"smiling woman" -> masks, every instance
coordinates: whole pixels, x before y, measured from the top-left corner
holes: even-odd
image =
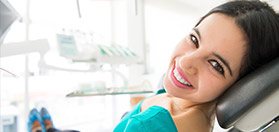
[[[189,100],[195,103],[201,103],[210,101],[214,99],[218,96],[230,85],[237,79],[240,69],[246,46],[245,38],[242,32],[234,22],[232,18],[219,13],[215,13],[206,18],[188,35],[180,42],[174,52],[168,73],[164,80],[165,87],[167,92],[168,93],[177,97]],[[186,81],[189,85],[184,85]]]
[[[272,8],[265,3],[256,1],[232,1],[221,5],[213,9],[200,20],[188,35],[179,42],[172,55],[167,72],[163,80],[164,90],[157,95],[144,100],[137,105],[133,111],[126,115],[113,131],[119,132],[126,131],[165,131],[169,132],[178,131],[199,131],[203,132],[208,131],[212,131],[214,112],[216,99],[233,84],[248,73],[254,71],[259,67],[278,57],[279,49],[279,18]]]

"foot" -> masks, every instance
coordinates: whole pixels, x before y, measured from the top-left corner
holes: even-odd
[[[44,126],[43,121],[38,111],[37,112],[37,108],[36,110],[35,108],[31,110],[29,114],[28,121],[28,127],[27,125],[28,132],[35,132],[40,130],[42,132],[46,132],[46,130]]]
[[[49,113],[46,108],[43,107],[40,112],[40,114],[42,118],[44,125],[47,131],[49,128],[54,128],[53,122],[51,117]]]

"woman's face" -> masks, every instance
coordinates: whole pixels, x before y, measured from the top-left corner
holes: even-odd
[[[219,13],[213,13],[207,17],[184,38],[180,41],[172,55],[171,61],[166,75],[164,79],[164,83],[167,93],[180,98],[186,99],[190,101],[199,103],[206,102],[213,100],[226,90],[231,84],[235,82],[239,74],[240,69],[243,56],[244,56],[246,48],[246,42],[245,37],[242,31],[235,23],[233,18]]]

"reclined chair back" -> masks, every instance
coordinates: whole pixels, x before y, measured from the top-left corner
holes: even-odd
[[[216,113],[218,122],[221,127],[226,129],[232,127],[236,128],[242,131],[258,131],[266,126],[270,126],[267,124],[278,122],[279,114],[279,57],[273,61],[241,79],[224,93],[219,99],[217,103],[217,108]]]

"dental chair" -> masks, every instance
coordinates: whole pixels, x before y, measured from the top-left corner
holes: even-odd
[[[273,61],[250,74],[240,80],[236,83],[230,88],[218,99],[216,112],[217,120],[219,124],[222,128],[229,129],[230,132],[264,131],[271,132],[279,132],[279,76],[279,57]]]

